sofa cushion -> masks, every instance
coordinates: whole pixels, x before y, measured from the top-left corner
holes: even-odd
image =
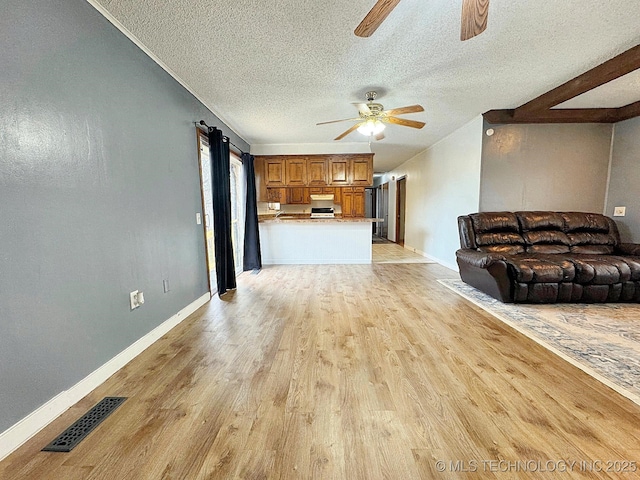
[[[546,253],[551,254],[568,253],[570,250],[570,241],[566,234],[562,231],[542,230],[530,231],[523,233],[523,238],[525,242],[527,252],[536,253]]]
[[[593,255],[606,255],[614,253],[614,247],[607,245],[578,245],[570,247],[570,253]]]
[[[569,252],[570,240],[564,232],[564,219],[561,214],[553,212],[545,212],[534,211],[530,212],[516,212],[522,230],[522,234],[525,244],[526,252],[531,253],[539,253],[548,254]]]
[[[615,256],[611,256],[610,258],[623,262],[629,267],[631,277],[630,278],[631,281],[640,281],[640,257],[629,257]]]
[[[524,253],[525,249],[521,244],[499,244],[497,245],[493,245],[481,246],[477,249],[479,252],[490,253],[505,255],[514,255]]]
[[[618,257],[606,255],[585,255],[575,254],[570,257],[565,257],[574,264],[576,270],[575,281],[582,284],[607,285],[616,283],[629,281],[631,278],[631,269],[629,265],[625,260]]]
[[[616,242],[614,236],[607,233],[582,231],[577,231],[579,232],[568,233],[567,236],[570,242],[570,252],[588,254],[612,254],[615,248]]]
[[[514,232],[519,233],[520,229],[517,217],[513,212],[483,212],[470,215],[476,234],[490,232]]]
[[[571,212],[561,214],[565,221],[565,231],[570,241],[570,251],[574,253],[600,255],[613,253],[620,242],[618,230],[614,222],[604,215],[589,213]]]
[[[564,231],[565,223],[564,218],[561,213],[544,211],[520,211],[515,213],[519,221],[522,231],[549,230],[553,230]]]
[[[538,231],[528,231],[523,233],[523,239],[527,245],[544,244],[553,244],[567,246],[567,251],[570,244],[568,236],[562,231],[544,230],[540,230]]]
[[[512,255],[524,252],[524,241],[519,231],[520,227],[516,215],[510,212],[493,212],[489,213],[479,213],[470,215],[471,220],[475,230],[475,241],[478,251],[491,253],[508,254]]]
[[[594,232],[609,233],[610,228],[609,223],[606,217],[600,214],[577,212],[566,212],[561,214],[565,223],[565,232],[587,231]]]
[[[569,281],[573,280],[575,270],[573,264],[567,262],[561,257],[557,259],[540,256],[534,256],[526,254],[521,255],[505,256],[505,260],[510,267],[514,274],[516,281],[524,283],[536,283],[540,282],[547,283]]]
[[[563,255],[553,254],[537,254],[536,258],[555,264],[562,269],[562,282],[573,282],[575,279],[576,271],[575,266],[570,259]]]
[[[529,253],[542,254],[558,254],[569,253],[569,247],[564,245],[552,244],[538,244],[534,245],[528,245],[525,250]]]

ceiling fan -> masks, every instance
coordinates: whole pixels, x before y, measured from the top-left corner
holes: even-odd
[[[462,0],[461,38],[462,42],[482,33],[486,29],[487,23],[489,0]],[[362,37],[367,37],[371,36],[401,0],[378,0],[377,2],[354,31],[355,35]]]
[[[321,125],[349,121],[358,121],[357,123],[337,137],[333,140],[340,140],[357,129],[362,134],[380,140],[384,138],[383,130],[385,129],[385,123],[388,123],[420,129],[426,126],[424,122],[405,119],[396,117],[398,115],[425,111],[421,105],[415,105],[387,110],[379,103],[374,102],[377,96],[375,91],[366,92],[367,103],[358,103],[359,117],[318,123],[317,125]]]

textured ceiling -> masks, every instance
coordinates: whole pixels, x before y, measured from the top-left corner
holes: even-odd
[[[88,0],[101,6],[191,89],[216,114],[251,145],[335,143],[331,140],[349,127],[350,123],[315,126],[317,122],[354,117],[357,111],[350,103],[364,100],[364,92],[373,89],[379,92],[378,100],[386,109],[421,103],[426,112],[403,116],[428,123],[421,131],[389,124],[384,141],[372,143],[375,171],[387,171],[421,151],[480,114],[491,109],[514,108],[640,43],[640,0],[491,0],[487,31],[466,43],[459,40],[461,0],[403,0],[371,38],[357,38],[352,32],[376,0],[144,0]],[[342,141],[367,143],[366,137],[354,132]]]

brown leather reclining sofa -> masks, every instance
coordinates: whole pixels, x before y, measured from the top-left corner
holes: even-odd
[[[516,212],[483,212],[458,217],[461,247],[456,254],[462,280],[502,302],[531,303],[580,302],[640,302],[640,244],[621,244],[618,230],[614,221],[607,216],[591,213],[536,211]]]

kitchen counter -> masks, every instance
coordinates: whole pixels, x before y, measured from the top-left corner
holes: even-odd
[[[303,223],[314,223],[343,222],[352,222],[363,223],[382,222],[384,219],[376,218],[357,218],[351,217],[319,218],[312,218],[308,215],[284,215],[277,217],[270,215],[259,215],[259,223],[286,223],[290,222]]]
[[[364,264],[371,263],[372,247],[372,222],[378,222],[383,220],[375,218],[311,218],[307,215],[283,215],[277,218],[273,216],[259,216],[259,224],[262,261],[264,265],[275,264]]]

